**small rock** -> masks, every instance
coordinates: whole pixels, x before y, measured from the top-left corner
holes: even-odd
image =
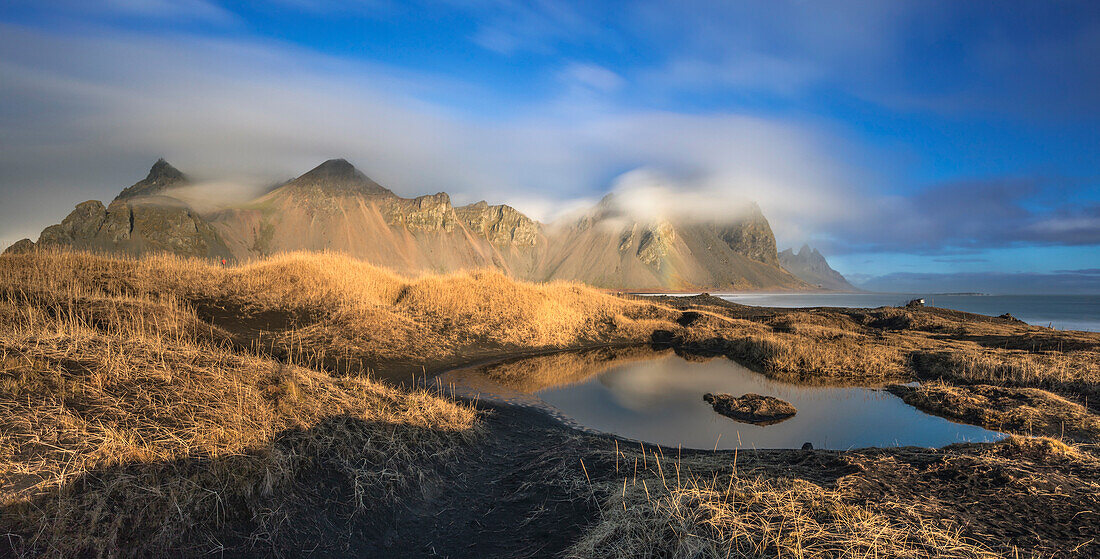
[[[804,442],[801,448],[803,450],[813,450],[814,448],[811,442]]]
[[[778,423],[793,417],[796,413],[796,408],[789,403],[774,397],[748,393],[738,398],[728,394],[716,394],[706,393],[703,398],[706,402],[710,403],[716,412],[740,422],[762,425],[769,425]]]

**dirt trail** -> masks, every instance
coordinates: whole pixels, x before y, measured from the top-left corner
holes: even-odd
[[[560,472],[576,473],[592,439],[577,436],[540,411],[510,406],[483,404],[490,411],[483,419],[489,432],[483,440],[440,472],[438,478],[426,481],[422,497],[397,510],[392,526],[375,548],[364,551],[386,557],[556,557],[579,537],[584,526],[596,516],[595,501],[578,495],[562,484]]]

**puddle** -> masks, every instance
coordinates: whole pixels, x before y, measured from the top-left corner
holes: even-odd
[[[938,447],[957,442],[988,442],[1004,438],[1003,434],[929,415],[904,403],[900,398],[879,389],[806,386],[777,382],[722,357],[704,362],[685,360],[669,352],[659,353],[634,349],[591,354],[562,354],[446,374],[436,381],[460,394],[530,406],[541,406],[570,423],[593,430],[672,447],[709,449],[760,448],[799,448],[808,441],[816,448],[839,449],[902,446]],[[794,405],[798,413],[791,419],[767,427],[743,423],[718,415],[702,398],[708,392],[741,395],[751,392],[779,398]],[[554,384],[553,378],[565,379],[568,384]]]

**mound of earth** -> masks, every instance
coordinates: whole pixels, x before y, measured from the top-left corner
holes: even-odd
[[[735,397],[729,394],[714,394],[708,393],[702,398],[713,407],[716,412],[737,421],[761,425],[771,425],[787,420],[795,415],[797,411],[795,407],[789,403],[774,397],[748,393],[740,397]]]

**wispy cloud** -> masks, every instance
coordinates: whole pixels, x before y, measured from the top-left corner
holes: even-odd
[[[722,208],[733,200],[758,200],[785,235],[789,226],[808,227],[838,210],[842,194],[859,174],[844,165],[839,139],[809,125],[730,114],[693,115],[648,111],[612,111],[549,103],[503,122],[477,120],[453,109],[420,100],[439,87],[451,91],[462,88],[378,66],[353,64],[275,44],[244,43],[176,36],[164,37],[114,33],[72,38],[7,26],[0,37],[0,50],[6,62],[0,66],[0,94],[19,103],[24,111],[3,116],[3,134],[22,139],[0,154],[0,179],[7,185],[49,182],[99,186],[70,198],[73,202],[133,182],[137,171],[162,154],[201,178],[243,173],[273,179],[290,177],[329,157],[344,155],[399,192],[409,194],[447,190],[460,200],[488,199],[509,202],[544,219],[582,199],[598,199],[617,174],[642,166],[677,177],[672,186],[710,197],[708,208]],[[37,208],[39,199],[28,195],[11,213],[36,216],[38,224],[57,220],[57,208]],[[593,85],[614,87],[614,77],[589,67],[580,72]]]

